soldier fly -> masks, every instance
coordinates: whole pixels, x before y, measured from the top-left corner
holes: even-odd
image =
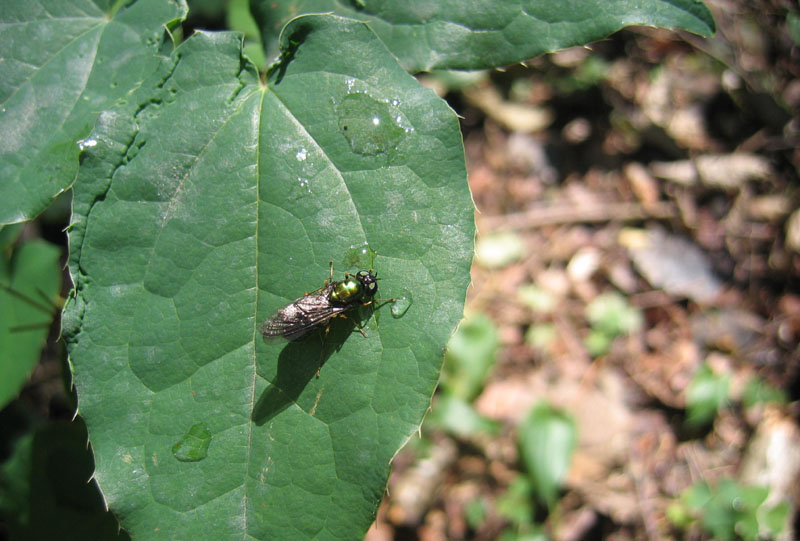
[[[333,281],[333,262],[330,261],[330,277],[321,288],[298,298],[288,305],[279,309],[258,328],[265,338],[282,337],[292,341],[303,338],[324,323],[327,334],[329,321],[336,316],[346,317],[342,313],[360,305],[365,306],[384,299],[376,299],[378,277],[370,270],[361,270],[354,274],[346,273],[343,281]],[[367,336],[363,329],[356,326],[363,336]],[[395,299],[385,299],[386,303]]]

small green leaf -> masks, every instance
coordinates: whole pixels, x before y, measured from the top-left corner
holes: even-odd
[[[592,330],[585,339],[584,344],[590,355],[597,357],[604,355],[610,351],[613,342],[613,338],[603,332],[596,330]]]
[[[761,506],[758,511],[759,522],[767,532],[772,533],[773,537],[778,538],[785,528],[791,511],[791,507],[788,501],[783,501],[771,507]]]
[[[225,7],[226,11],[227,27],[232,30],[240,32],[244,35],[244,52],[253,62],[260,71],[264,71],[269,63],[261,44],[260,32],[257,25],[254,20],[250,11],[249,0],[230,0]]]
[[[532,499],[532,494],[533,488],[530,479],[520,474],[514,479],[505,492],[498,497],[496,505],[498,514],[502,517],[510,521],[519,527],[528,527],[533,524],[534,514],[534,505]]]
[[[769,490],[767,487],[758,485],[738,485],[735,496],[732,501],[734,507],[740,510],[754,510],[761,506],[769,495]]]
[[[667,518],[675,527],[683,530],[687,529],[694,520],[694,518],[685,505],[677,500],[670,503],[667,507],[665,513]]]
[[[727,402],[730,377],[715,374],[708,365],[702,365],[695,374],[687,390],[687,424],[691,426],[702,426],[711,422],[719,410]]]
[[[768,403],[785,404],[789,401],[785,392],[780,389],[774,387],[758,377],[753,377],[746,384],[743,394],[743,405],[748,408],[759,404]]]
[[[593,329],[604,334],[610,338],[621,336],[635,332],[641,328],[643,321],[641,312],[629,304],[626,298],[615,292],[610,292],[599,295],[586,306],[586,315]]]
[[[643,318],[640,311],[630,305],[625,297],[615,292],[600,294],[586,306],[586,316],[590,323],[592,328],[585,341],[586,348],[592,356],[599,356],[608,353],[615,338],[634,332],[640,329],[643,323]]]
[[[495,433],[499,427],[496,423],[483,417],[467,402],[455,395],[445,393],[438,397],[430,414],[426,419],[426,424],[430,423],[459,437],[466,437],[481,433]]]
[[[518,427],[520,454],[536,495],[541,501],[552,507],[566,475],[577,440],[577,430],[573,419],[565,413],[555,410],[543,402],[534,407],[528,416]]]
[[[758,526],[755,514],[757,509],[765,499],[768,493],[767,488],[755,486],[744,486],[731,479],[722,479],[712,490],[713,496],[707,507],[703,512],[702,525],[718,539],[733,539],[741,534],[744,538],[757,538]]]
[[[784,502],[774,507],[766,508],[764,504],[770,492],[765,486],[741,484],[729,478],[722,478],[712,488],[705,482],[696,483],[684,491],[681,496],[681,501],[692,514],[699,517],[701,526],[716,539],[758,539],[767,534],[779,535],[784,528],[787,508]],[[674,509],[671,513],[671,519],[676,525],[687,527],[690,518]]]
[[[260,33],[257,25],[251,14],[248,0],[228,0],[225,4],[227,23],[229,29],[240,32],[245,35],[245,39],[250,38],[260,39]]]
[[[551,313],[558,303],[558,299],[549,291],[537,285],[529,284],[519,288],[517,291],[517,298],[534,312],[546,314]]]
[[[735,482],[729,479],[723,479],[713,488],[711,493],[712,497],[707,504],[702,510],[701,523],[704,529],[713,535],[715,539],[727,540],[735,538],[735,529],[737,518],[737,511],[733,508],[733,503],[738,493],[738,487]]]
[[[741,515],[736,521],[734,525],[734,532],[736,538],[747,540],[759,540],[760,526],[758,520],[754,512]]]
[[[38,361],[53,318],[57,310],[57,299],[61,285],[61,250],[55,245],[42,241],[35,240],[23,244],[17,248],[10,261],[3,258],[0,262],[0,335],[0,410],[17,395]]]
[[[496,329],[492,321],[485,314],[479,313],[462,322],[454,336],[449,341],[446,353],[442,386],[445,391],[467,401],[473,400],[481,391],[488,375],[495,362],[499,340]]]
[[[464,509],[464,518],[471,529],[476,530],[483,526],[489,514],[489,506],[485,497],[479,497],[467,503]]]
[[[557,335],[557,329],[555,325],[551,324],[536,324],[538,325],[533,325],[526,331],[525,338],[526,343],[535,348],[541,349],[545,349],[553,343]]]
[[[681,494],[681,499],[689,509],[696,512],[702,510],[712,498],[711,490],[708,484],[704,482],[699,482],[692,485]]]
[[[476,248],[476,262],[487,268],[495,269],[505,267],[521,259],[525,253],[525,246],[523,241],[520,236],[512,232],[501,232],[483,236],[478,240]]]

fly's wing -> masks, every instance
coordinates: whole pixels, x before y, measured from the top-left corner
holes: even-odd
[[[346,307],[333,305],[329,299],[329,293],[334,288],[331,284],[297,299],[293,302],[277,311],[261,325],[259,330],[266,337],[283,337],[289,340],[296,340],[306,335],[318,325],[327,321],[335,315],[344,311]]]

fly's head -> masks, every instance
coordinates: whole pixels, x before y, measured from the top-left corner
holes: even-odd
[[[372,298],[376,295],[378,289],[377,280],[378,280],[377,276],[370,271],[362,270],[355,275],[356,280],[360,283],[362,290],[362,296],[364,300],[368,300]]]

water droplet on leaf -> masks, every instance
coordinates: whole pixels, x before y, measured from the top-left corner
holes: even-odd
[[[207,453],[212,437],[207,427],[204,423],[197,423],[190,428],[180,441],[173,445],[172,450],[173,456],[178,460],[184,462],[196,462],[202,460],[207,457]]]
[[[294,201],[312,194],[313,193],[311,187],[309,179],[302,177],[297,177],[297,183],[291,190],[290,196]]]
[[[355,245],[351,245],[349,250],[346,253],[343,259],[344,268],[372,269],[373,265],[374,259],[377,254],[365,241],[363,244]]]
[[[399,116],[391,111],[390,105],[376,100],[362,92],[354,92],[345,96],[338,105],[337,112],[340,128],[344,136],[348,141],[353,151],[362,155],[375,156],[397,148],[407,131],[398,120]]]
[[[98,143],[96,139],[89,138],[78,141],[78,146],[80,151],[83,151],[89,148],[95,147]]]
[[[404,316],[411,306],[413,302],[412,294],[408,290],[404,288],[403,290],[404,294],[403,296],[397,297],[391,308],[391,313],[394,318],[400,318]]]

